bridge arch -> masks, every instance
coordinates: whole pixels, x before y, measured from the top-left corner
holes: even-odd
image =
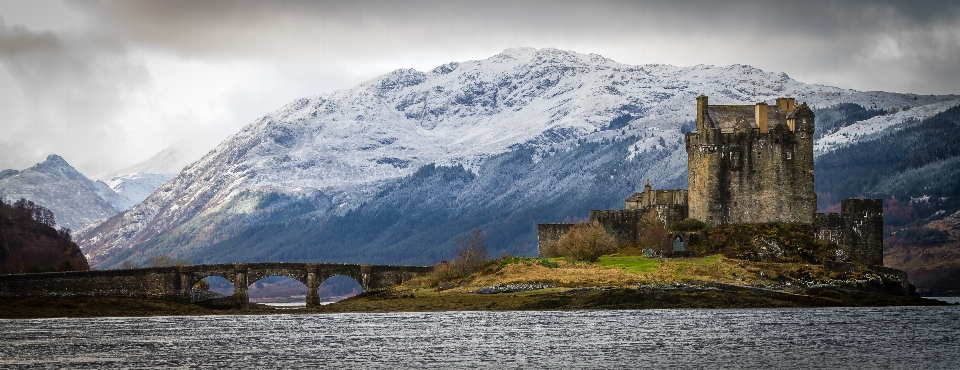
[[[303,281],[286,275],[271,275],[255,280],[252,278],[247,282],[251,283],[246,287],[249,303],[268,304],[281,304],[285,305],[290,304],[294,306],[306,304],[306,298],[309,288]]]
[[[221,271],[200,271],[198,272],[194,272],[189,274],[190,277],[187,281],[187,285],[192,288],[201,281],[209,277],[217,277],[222,278],[236,287],[235,276],[231,276],[232,274],[225,273]]]
[[[224,277],[219,275],[214,274],[203,277],[197,280],[197,282],[190,286],[190,302],[206,301],[231,297],[236,293],[236,286]]]
[[[348,275],[335,274],[324,279],[319,285],[317,294],[321,303],[332,303],[361,294],[363,291],[362,281]]]

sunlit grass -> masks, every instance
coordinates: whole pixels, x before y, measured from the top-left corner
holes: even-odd
[[[488,263],[487,268],[469,276],[442,283],[446,286],[440,290],[441,284],[426,276],[417,277],[406,282],[398,289],[410,294],[427,295],[474,292],[483,287],[519,283],[537,283],[550,285],[558,289],[585,287],[633,287],[646,284],[680,283],[709,281],[747,285],[760,285],[801,279],[806,280],[816,279],[823,280],[837,278],[821,267],[795,263],[768,263],[731,259],[718,255],[695,258],[663,259],[617,254],[601,257],[598,262],[574,261],[562,258],[505,257]]]
[[[628,271],[633,272],[649,273],[659,271],[664,262],[657,258],[649,258],[641,256],[602,256],[596,264],[600,266],[623,268]],[[676,268],[680,274],[687,266],[716,264],[720,259],[720,255],[714,255],[700,258],[668,260],[670,264],[677,267]]]

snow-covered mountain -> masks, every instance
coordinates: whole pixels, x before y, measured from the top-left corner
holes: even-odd
[[[398,70],[365,82],[353,88],[296,100],[253,122],[188,167],[133,208],[77,236],[93,266],[179,227],[178,235],[211,233],[210,227],[196,222],[214,215],[251,213],[262,203],[238,202],[252,194],[280,194],[303,199],[317,207],[310,217],[333,217],[364,204],[394,180],[411,175],[425,165],[461,166],[475,173],[492,157],[522,148],[533,148],[530,159],[534,161],[588,143],[605,143],[626,138],[633,140],[619,159],[634,162],[654,152],[666,153],[662,158],[634,170],[676,186],[685,186],[685,154],[681,129],[695,119],[696,95],[709,95],[711,104],[747,104],[789,96],[818,108],[853,102],[869,109],[892,111],[937,104],[957,97],[857,91],[795,81],[785,74],[766,72],[746,65],[677,67],[666,65],[627,65],[599,56],[552,49],[513,48],[487,59],[441,65],[430,71]],[[529,196],[548,196],[563,184],[545,183]],[[574,171],[592,171],[587,163],[568,163]],[[231,224],[231,228],[242,229],[243,225]]]
[[[55,215],[58,225],[77,230],[95,221],[113,216],[133,205],[129,200],[117,194],[102,182],[91,180],[76,170],[61,157],[54,154],[48,156],[45,161],[23,170],[4,170],[0,175],[0,196],[10,202],[25,198],[50,209]]]
[[[186,166],[200,158],[211,149],[200,140],[187,138],[166,148],[157,154],[143,162],[120,170],[114,171],[96,176],[98,180],[105,182],[113,191],[129,200],[131,205],[140,203],[165,183],[174,177]]]

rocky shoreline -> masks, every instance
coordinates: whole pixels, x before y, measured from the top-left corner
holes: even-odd
[[[388,312],[552,310],[657,309],[707,309],[890,306],[923,306],[944,305],[948,303],[912,295],[900,295],[849,289],[820,287],[802,292],[793,292],[713,282],[648,284],[633,288],[609,287],[555,288],[529,284],[530,290],[523,290],[523,286],[503,286],[497,293],[489,292],[446,293],[438,292],[413,293],[397,290],[372,291],[337,303],[313,308],[279,309],[268,306],[252,304],[248,309],[239,309],[234,305],[205,303],[191,304],[169,301],[122,298],[25,298],[0,300],[0,319],[16,319],[70,317],[229,315],[290,314]]]

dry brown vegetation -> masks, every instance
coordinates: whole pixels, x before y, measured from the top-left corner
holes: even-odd
[[[598,263],[568,261],[560,258],[546,259],[511,257],[488,262],[485,268],[471,275],[448,280],[445,286],[437,284],[435,276],[426,276],[415,278],[395,288],[397,291],[426,293],[439,291],[454,293],[472,292],[484,287],[509,284],[538,283],[547,284],[559,288],[602,287],[635,287],[639,285],[707,281],[748,285],[770,285],[803,279],[828,280],[838,278],[837,274],[825,270],[819,265],[753,262],[729,259],[721,256],[687,259],[656,259],[637,256],[613,256],[604,258]]]
[[[541,252],[545,257],[567,257],[576,260],[593,262],[597,260],[600,256],[614,252],[617,248],[616,240],[608,234],[602,226],[597,222],[591,223],[579,223],[575,225],[555,243],[547,243],[542,247]]]

